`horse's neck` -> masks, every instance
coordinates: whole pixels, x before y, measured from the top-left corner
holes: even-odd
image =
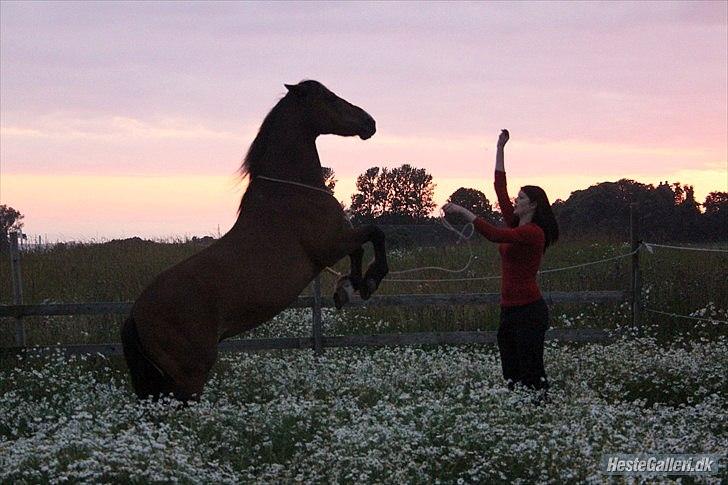
[[[308,185],[321,188],[324,188],[322,170],[319,157],[316,148],[315,143],[311,143],[310,146],[294,145],[275,154],[273,159],[265,171],[258,174],[265,176]]]
[[[250,186],[246,190],[240,205],[237,222],[231,231],[239,230],[246,216],[260,217],[275,206],[279,211],[281,207],[276,198],[270,198],[271,190],[283,190],[290,193],[290,186],[270,180],[256,182],[255,177],[260,176],[321,188],[325,188],[322,171],[314,137],[298,133],[295,128],[277,130],[279,138],[270,140],[266,150],[258,161],[255,175],[249,182]]]
[[[289,126],[282,126],[277,131],[277,139],[272,139],[263,157],[265,161],[258,173],[258,175],[295,182],[322,188],[324,187],[323,177],[321,165],[315,142],[315,137],[303,133],[295,127]]]

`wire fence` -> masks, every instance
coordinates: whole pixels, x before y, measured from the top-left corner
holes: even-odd
[[[679,318],[695,320],[702,321],[707,321],[711,322],[718,323],[728,324],[728,321],[721,320],[710,317],[703,317],[682,315],[668,312],[660,311],[649,308],[644,308],[645,311],[652,313],[664,315]]]
[[[716,248],[710,248],[690,246],[669,245],[650,242],[642,242],[642,247],[652,255],[654,252],[654,248],[682,251],[708,253],[724,254],[728,253],[728,249]],[[706,321],[723,324],[728,324],[728,321],[722,320],[707,316],[687,315],[680,314],[659,310],[653,308],[643,307],[643,310],[650,313],[688,320]]]

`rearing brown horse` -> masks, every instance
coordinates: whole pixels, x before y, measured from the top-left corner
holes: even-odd
[[[289,306],[320,271],[348,255],[351,259],[350,283],[366,300],[388,273],[383,232],[374,225],[352,228],[335,198],[326,191],[315,141],[322,133],[369,138],[376,132],[374,119],[363,110],[338,97],[318,82],[308,80],[295,85],[286,85],[288,92],[267,115],[241,166],[241,174],[249,176],[249,184],[240,204],[237,221],[229,232],[205,249],[160,274],[139,296],[121,330],[124,354],[131,373],[132,385],[139,398],[154,397],[170,394],[181,400],[198,399],[217,356],[218,342],[264,323]],[[362,243],[373,242],[376,257],[362,277]]]

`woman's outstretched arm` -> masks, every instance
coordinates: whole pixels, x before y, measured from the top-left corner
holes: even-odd
[[[512,228],[499,228],[489,223],[482,218],[478,217],[470,211],[454,203],[448,203],[443,206],[443,210],[446,215],[453,214],[458,214],[469,222],[473,223],[476,230],[490,241],[500,243],[520,243],[543,246],[544,242],[544,235],[543,230],[536,226],[531,224]]]

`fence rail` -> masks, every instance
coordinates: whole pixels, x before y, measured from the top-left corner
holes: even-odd
[[[339,347],[370,347],[374,346],[492,344],[496,342],[496,332],[475,331],[400,333],[367,335],[323,336],[320,312],[322,308],[334,307],[333,298],[298,297],[290,308],[312,308],[313,330],[311,337],[292,337],[225,340],[218,345],[219,351],[244,351],[286,349],[313,349],[318,355],[324,348]],[[373,297],[366,301],[355,299],[350,303],[350,307],[373,307],[402,306],[407,307],[469,305],[493,305],[499,302],[500,295],[496,293],[466,294],[381,295]],[[17,320],[32,316],[68,316],[85,315],[128,314],[133,304],[129,302],[24,305],[0,305],[0,318],[13,318]],[[544,292],[544,298],[551,303],[619,302],[628,300],[628,294],[623,291],[588,291],[584,292]],[[547,332],[547,339],[574,342],[604,342],[611,338],[606,330],[585,328],[587,329],[552,329]],[[44,351],[59,350],[67,355],[82,354],[122,355],[121,343],[105,343],[41,347],[36,349]],[[33,347],[18,346],[1,349],[2,353],[13,353]],[[320,283],[314,286],[315,294],[320,288]]]
[[[322,331],[321,309],[334,307],[333,298],[322,297],[320,279],[316,278],[313,285],[313,296],[301,296],[288,308],[312,308],[312,336],[279,338],[226,340],[219,344],[219,350],[312,349],[318,354],[327,347],[364,347],[368,346],[491,343],[496,341],[495,332],[427,332],[400,334],[325,336]],[[22,303],[22,285],[17,233],[11,235],[11,260],[13,280],[13,305],[0,305],[0,318],[13,318],[15,323],[16,337],[16,346],[0,349],[4,353],[27,349],[24,318],[36,316],[69,316],[84,315],[129,314],[133,303],[127,302],[61,303],[30,305]],[[378,295],[364,301],[356,297],[347,307],[407,307],[469,305],[497,305],[501,296],[497,293]],[[631,291],[545,292],[544,299],[549,303],[571,303],[575,304],[630,301],[635,308],[637,300],[635,295],[639,290],[639,279],[633,276]],[[573,342],[596,341],[606,341],[610,338],[607,331],[596,329],[554,329],[547,332],[547,338]],[[121,343],[107,343],[42,347],[35,350],[59,350],[68,354],[86,354],[118,355],[122,353]],[[639,256],[636,251],[633,258],[633,275],[638,268]],[[632,241],[638,241],[638,226],[633,224]],[[635,212],[635,205],[630,208]]]
[[[493,305],[499,302],[500,297],[499,293],[465,293],[461,294],[433,294],[387,295],[374,296],[365,301],[356,297],[346,307],[380,307],[403,306],[409,307],[455,305]],[[97,303],[82,303],[6,305],[0,305],[0,318],[20,318],[34,316],[66,316],[116,314],[129,314],[133,302],[99,302]],[[620,302],[629,299],[625,291],[585,291],[583,292],[544,292],[543,297],[549,303],[557,303]],[[314,296],[305,296],[297,299],[289,308],[317,308]],[[320,308],[334,308],[333,298],[323,296],[320,300]]]

